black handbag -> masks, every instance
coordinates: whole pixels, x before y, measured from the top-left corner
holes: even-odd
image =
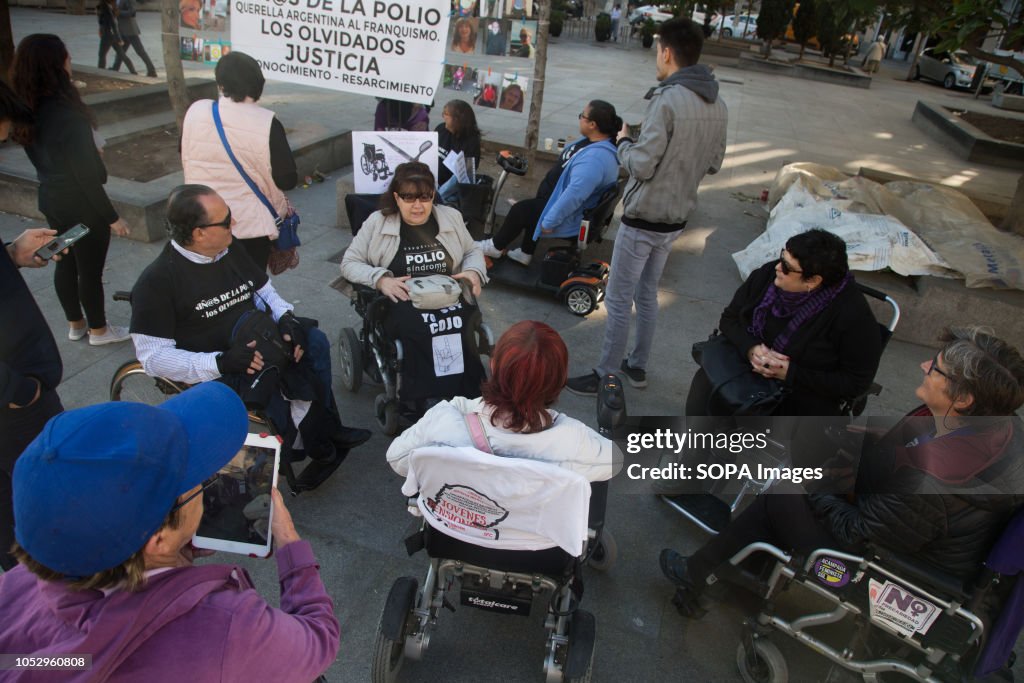
[[[232,331],[231,340],[232,346],[239,345],[244,346],[256,340],[256,349],[263,356],[264,368],[275,367],[282,371],[287,368],[291,357],[291,345],[281,337],[278,326],[270,315],[258,309],[254,308],[243,313],[236,322]]]
[[[712,386],[708,401],[708,415],[721,415],[724,408],[730,411],[729,415],[742,416],[771,415],[789,391],[782,382],[764,377],[753,372],[749,362],[727,337],[716,330],[708,340],[694,343],[692,353],[694,360],[702,367]]]

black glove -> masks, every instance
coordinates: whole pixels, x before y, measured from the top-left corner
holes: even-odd
[[[293,348],[296,346],[306,349],[307,340],[305,331],[300,321],[290,312],[281,316],[278,322],[278,329],[282,337],[288,336]]]
[[[217,356],[216,361],[217,367],[221,375],[232,374],[244,374],[249,369],[256,352],[256,347],[251,348],[243,345],[236,345]]]

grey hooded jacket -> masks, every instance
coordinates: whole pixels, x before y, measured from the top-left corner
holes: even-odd
[[[623,222],[634,227],[660,232],[680,230],[696,203],[698,186],[706,173],[716,173],[722,166],[726,146],[727,108],[718,95],[718,84],[709,68],[699,64],[681,68],[664,80],[648,94],[649,101],[638,140],[634,142],[625,139],[618,147],[619,162],[630,176],[624,195]]]

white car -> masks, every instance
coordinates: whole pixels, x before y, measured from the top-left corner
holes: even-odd
[[[724,17],[724,23],[721,19],[717,19],[712,25],[715,30],[721,32],[722,37],[756,37],[758,15],[733,15]]]
[[[925,78],[942,83],[945,88],[950,89],[957,87],[965,88],[970,87],[979,62],[964,51],[944,52],[935,51],[932,47],[921,52],[914,74],[915,79]]]
[[[628,20],[629,24],[635,24],[643,21],[648,18],[652,19],[656,24],[667,20],[673,18],[673,14],[665,9],[652,5],[637,7],[633,13],[629,15]]]

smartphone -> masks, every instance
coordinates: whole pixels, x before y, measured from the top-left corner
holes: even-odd
[[[57,236],[36,251],[35,255],[41,259],[47,260],[69,247],[82,238],[91,232],[88,227],[82,224],[77,224],[62,234]]]
[[[195,547],[229,552],[264,558],[270,555],[272,538],[271,529],[274,511],[270,490],[276,486],[280,459],[280,442],[276,437],[249,433],[240,451],[217,473],[215,482],[204,491],[204,512],[198,529],[192,541]]]

